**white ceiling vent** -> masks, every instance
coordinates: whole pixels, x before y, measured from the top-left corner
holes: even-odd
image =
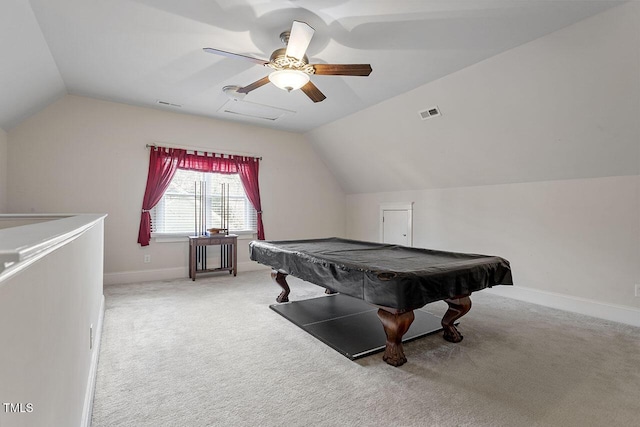
[[[241,100],[234,100],[230,99],[217,111],[244,117],[273,121],[275,121],[287,115],[295,114],[295,111],[292,111],[275,107]]]
[[[440,116],[442,115],[440,110],[438,106],[434,106],[425,110],[419,111],[418,113],[421,119],[424,120],[431,118]]]

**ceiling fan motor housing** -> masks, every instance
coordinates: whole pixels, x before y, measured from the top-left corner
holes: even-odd
[[[271,56],[268,64],[264,64],[276,70],[286,70],[288,69],[301,71],[310,74],[314,74],[315,70],[309,63],[308,57],[304,55],[301,60],[286,55],[286,48],[281,48],[274,51]]]

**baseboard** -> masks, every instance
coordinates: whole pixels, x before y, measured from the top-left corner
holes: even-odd
[[[174,267],[176,268],[155,269],[109,273],[104,273],[104,285],[131,283],[162,280],[169,280],[188,277],[188,269],[185,267]]]
[[[187,267],[176,267],[172,268],[134,271],[110,273],[104,273],[104,284],[107,285],[131,283],[164,280],[171,280],[190,277],[189,276]],[[248,261],[238,263],[238,273],[267,269],[267,267],[252,261]]]
[[[95,330],[93,351],[85,395],[81,427],[91,427],[92,413],[96,382],[100,349],[105,307],[105,299],[103,294],[102,296],[98,321]]]
[[[619,305],[604,303],[592,300],[556,293],[529,288],[516,286],[499,286],[484,291],[498,295],[548,307],[586,315],[602,319],[640,327],[640,309]]]

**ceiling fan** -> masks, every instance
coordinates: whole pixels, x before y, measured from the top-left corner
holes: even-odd
[[[269,61],[211,48],[203,48],[205,52],[211,53],[231,58],[236,58],[250,61],[274,69],[269,75],[244,87],[237,89],[238,93],[246,94],[270,82],[280,88],[289,92],[300,88],[313,102],[322,102],[326,97],[310,80],[310,75],[368,76],[372,71],[370,64],[309,64],[309,60],[305,54],[315,30],[304,22],[294,21],[291,30],[280,33],[280,39],[287,46],[276,50],[272,53]]]

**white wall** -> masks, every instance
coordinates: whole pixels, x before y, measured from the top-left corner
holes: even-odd
[[[7,135],[5,131],[0,128],[0,213],[6,212],[7,176],[7,169],[8,165],[7,158]]]
[[[204,118],[149,109],[75,96],[67,96],[13,129],[9,132],[8,212],[103,212],[109,215],[105,224],[105,283],[187,276],[187,243],[159,243],[152,240],[150,247],[141,248],[137,243],[141,206],[146,182],[149,152],[144,145],[152,143],[198,147],[217,151],[247,152],[263,157],[260,168],[260,186],[266,239],[275,239],[343,235],[345,228],[345,196],[336,181],[301,135]],[[254,266],[248,259],[248,240],[239,243],[240,270]],[[151,254],[151,264],[143,264],[144,254]]]
[[[461,252],[481,253],[503,256],[511,262],[516,286],[577,297],[611,304],[640,308],[640,298],[634,298],[634,285],[640,277],[639,225],[640,203],[637,196],[640,183],[640,176],[585,179],[415,191],[349,195],[347,205],[347,228],[349,237],[364,240],[378,240],[379,232],[378,206],[382,203],[395,202],[415,202],[413,219],[414,246]]]
[[[315,130],[305,135],[334,171],[347,194],[347,236],[355,239],[378,240],[380,202],[414,202],[414,241],[416,246],[500,255],[511,260],[516,288],[501,291],[551,305],[561,300],[564,308],[640,325],[640,298],[634,297],[634,284],[640,283],[640,63],[640,2],[630,2],[361,112]],[[417,119],[416,110],[438,104],[445,115],[422,122]]]
[[[58,227],[54,221],[0,231],[0,242],[5,243],[10,240],[35,237],[36,246],[18,244],[16,248],[23,252],[28,249],[31,257],[17,263],[0,273],[0,334],[2,341],[0,348],[0,395],[3,403],[32,403],[32,412],[14,413],[0,409],[0,427],[54,426],[86,426],[90,417],[97,364],[103,304],[103,218],[97,215],[89,219],[71,218],[59,221],[78,225],[73,228]],[[93,325],[93,346],[90,345],[90,329]],[[50,229],[55,230],[50,235],[46,232]]]

